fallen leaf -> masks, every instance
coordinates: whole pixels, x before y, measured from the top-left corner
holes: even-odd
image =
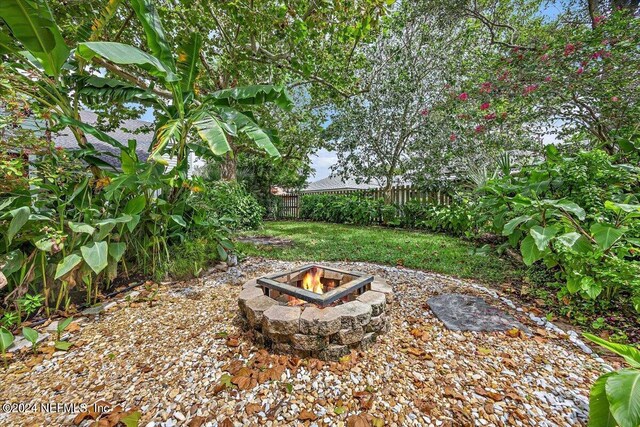
[[[492,350],[488,348],[478,347],[477,350],[480,355],[485,356],[490,355],[492,352]]]
[[[262,411],[262,407],[261,405],[256,403],[251,403],[253,404],[248,404],[245,408],[245,410],[246,414],[250,416],[260,412]]]
[[[65,330],[67,332],[75,332],[80,330],[81,329],[80,325],[76,322],[72,322]]]
[[[304,421],[308,420],[310,421],[314,421],[318,418],[316,414],[312,412],[306,410],[302,410],[299,415],[298,418],[300,421]]]
[[[237,385],[238,389],[242,390],[246,390],[250,388],[251,381],[249,377],[245,376],[235,376],[231,379],[231,383]]]
[[[190,420],[187,425],[189,427],[200,427],[206,422],[206,418],[200,416],[196,416]]]
[[[418,409],[422,412],[427,415],[430,415],[432,410],[436,407],[435,406],[434,404],[423,399],[415,399],[414,403]]]
[[[31,368],[39,364],[43,361],[44,357],[42,356],[36,356],[38,357],[33,357],[26,361],[25,364],[27,367]]]
[[[232,421],[228,418],[226,418],[218,425],[221,427],[234,427],[234,425]]]
[[[518,328],[514,328],[507,331],[506,332],[506,333],[509,337],[516,338],[520,336],[520,331]]]
[[[342,406],[336,406],[334,409],[334,413],[338,415],[344,414],[343,413],[347,410]]]
[[[415,356],[420,357],[424,356],[426,353],[425,351],[417,348],[411,347],[410,347],[405,351],[408,353]]]
[[[347,427],[370,427],[371,425],[367,419],[364,415],[351,415],[347,420]]]
[[[361,409],[365,410],[369,410],[372,409],[373,405],[374,397],[372,394],[367,400],[363,400],[361,403]]]
[[[79,413],[74,419],[73,422],[74,425],[79,425],[86,419],[94,419],[91,414],[87,411]]]
[[[454,398],[460,400],[464,400],[464,398],[461,394],[457,392],[451,387],[446,386],[444,389],[444,396],[450,398]]]
[[[45,354],[53,354],[56,350],[54,346],[44,346],[39,348],[39,352]]]

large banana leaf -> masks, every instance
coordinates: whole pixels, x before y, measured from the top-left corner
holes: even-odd
[[[3,27],[0,26],[0,54],[5,54],[14,53],[17,49],[13,40],[7,33],[2,31]]]
[[[142,24],[146,35],[147,45],[152,54],[168,69],[175,72],[176,70],[174,59],[172,54],[172,50],[167,40],[158,14],[154,2],[150,0],[131,0],[131,4],[138,18]]]
[[[198,68],[200,59],[199,54],[202,43],[202,36],[198,33],[192,33],[186,43],[180,46],[178,53],[178,60],[177,65],[181,79],[181,88],[184,93],[191,91],[198,72]]]
[[[157,100],[155,95],[144,89],[116,79],[93,76],[74,76],[73,80],[83,101],[90,103],[124,103],[133,101],[137,101],[143,103]]]
[[[166,147],[175,144],[183,130],[183,122],[179,119],[170,119],[157,128],[155,138],[156,139],[152,151],[152,158],[157,159],[162,153]]]
[[[101,11],[98,17],[93,19],[91,27],[91,33],[89,37],[89,41],[95,41],[99,40],[100,35],[111,19],[112,19],[116,12],[118,7],[122,2],[122,0],[109,0],[105,7]]]
[[[279,151],[273,143],[272,136],[263,129],[258,126],[248,115],[241,113],[227,107],[219,107],[225,111],[224,117],[228,117],[232,125],[236,128],[238,133],[243,133],[259,147],[273,157],[279,157],[280,155]]]
[[[208,145],[212,153],[217,155],[221,155],[231,150],[231,148],[229,144],[220,122],[213,115],[208,112],[204,112],[194,124],[200,136]]]
[[[78,45],[77,52],[83,59],[90,60],[97,55],[116,64],[134,64],[149,72],[150,74],[163,79],[168,82],[174,82],[180,80],[172,69],[166,67],[164,63],[157,58],[135,47],[121,43],[111,42],[85,42]]]
[[[100,140],[113,146],[114,147],[122,149],[126,149],[126,147],[118,141],[107,134],[86,123],[81,122],[73,118],[66,116],[58,116],[57,118],[59,123],[69,126],[77,127],[86,133],[94,136]]]
[[[216,91],[206,98],[205,102],[209,101],[219,105],[229,106],[234,101],[240,104],[249,105],[256,105],[263,104],[267,102],[273,102],[280,107],[288,111],[293,107],[293,103],[286,90],[282,86],[272,85],[250,85]]]
[[[1,0],[0,5],[0,18],[6,22],[15,38],[41,63],[46,74],[57,77],[70,52],[54,20],[46,1],[42,0]]]

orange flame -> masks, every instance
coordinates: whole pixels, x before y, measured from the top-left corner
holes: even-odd
[[[316,267],[312,267],[304,276],[302,282],[302,287],[307,290],[309,290],[315,293],[323,294],[323,286],[320,280],[320,271]]]

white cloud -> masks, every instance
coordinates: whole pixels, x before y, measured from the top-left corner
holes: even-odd
[[[337,163],[337,155],[333,152],[329,151],[325,149],[321,149],[316,154],[311,156],[311,162],[312,166],[315,170],[315,173],[311,177],[312,180],[319,180],[327,177],[331,174],[330,167]]]

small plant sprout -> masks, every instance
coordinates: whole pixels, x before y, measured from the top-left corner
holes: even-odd
[[[159,288],[157,284],[155,285],[149,284],[145,284],[145,290],[146,290],[148,294],[146,298],[145,299],[151,309],[152,305],[153,307],[153,302],[157,300],[157,295],[159,291]]]
[[[20,318],[17,312],[10,311],[6,311],[0,320],[0,324],[5,327],[7,328],[11,328],[19,323],[20,319]]]
[[[39,333],[33,329],[28,327],[23,327],[22,330],[22,334],[27,341],[31,342],[32,346],[32,350],[35,355],[37,352],[37,342],[39,335]]]
[[[61,341],[61,336],[63,331],[70,325],[73,320],[73,317],[70,317],[58,322],[56,329],[57,333],[57,341]]]
[[[10,347],[14,340],[14,337],[12,333],[4,327],[0,327],[0,351],[2,354],[5,369],[7,366],[6,350]]]

